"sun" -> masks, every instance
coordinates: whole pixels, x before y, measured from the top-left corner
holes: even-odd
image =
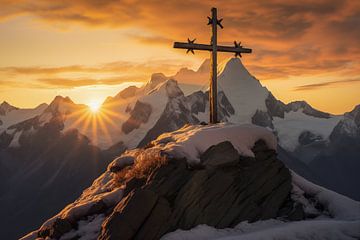
[[[89,108],[92,113],[96,113],[99,112],[99,111],[101,107],[101,102],[98,100],[92,100],[92,101],[88,103]]]

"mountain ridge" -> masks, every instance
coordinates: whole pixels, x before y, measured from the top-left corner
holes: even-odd
[[[95,170],[91,174],[79,173],[84,179],[83,184],[67,199],[74,200],[82,189],[101,173],[108,161],[128,149],[147,146],[161,134],[177,130],[187,124],[194,125],[208,121],[208,91],[198,91],[185,95],[178,81],[181,77],[194,80],[198,77],[208,78],[207,70],[208,62],[204,62],[197,71],[182,71],[174,77],[168,77],[160,73],[152,75],[151,79],[141,87],[129,87],[106,99],[98,115],[91,113],[86,105],[74,103],[70,98],[58,96],[48,105],[43,105],[35,110],[14,110],[0,116],[0,151],[0,166],[7,170],[0,173],[7,180],[0,183],[0,191],[8,187],[8,178],[13,175],[20,176],[24,169],[28,169],[27,162],[39,169],[33,176],[32,172],[26,173],[28,179],[18,178],[25,182],[47,176],[49,172],[57,172],[54,166],[65,164],[50,184],[61,184],[60,177],[68,171],[72,173],[79,171],[79,165],[70,163],[76,159],[72,152],[80,145],[83,155],[92,160],[90,164]],[[343,126],[355,126],[344,131],[348,135],[358,131],[358,110],[343,116],[336,116],[316,110],[304,101],[293,102],[286,104],[277,99],[250,74],[239,60],[231,59],[224,66],[224,71],[219,72],[218,112],[220,120],[225,122],[232,121],[255,124],[270,129],[276,134],[285,164],[301,175],[317,180],[316,183],[325,184],[328,188],[336,190],[349,196],[356,197],[356,180],[343,178],[337,183],[325,181],[334,173],[340,174],[336,171],[349,171],[341,168],[341,161],[332,160],[334,163],[325,176],[321,175],[321,169],[327,166],[324,156],[328,156],[332,149],[338,149],[336,154],[341,154],[344,148],[341,141],[332,141],[332,138],[337,139],[340,135],[336,134],[331,137],[335,127],[344,122]],[[346,168],[354,167],[353,157],[345,166]],[[349,152],[360,157],[357,148],[353,148]],[[49,210],[39,211],[44,216],[49,216]],[[351,145],[355,141],[351,137],[346,144]],[[236,95],[236,90],[249,92]],[[60,192],[50,192],[55,196],[61,196]],[[54,200],[59,208],[64,204]],[[56,152],[57,157],[52,156],[50,152]],[[85,159],[80,158],[82,163],[86,164]],[[47,150],[47,146],[51,146],[51,151]],[[348,189],[342,192],[345,185]],[[259,94],[251,94],[252,90]],[[74,143],[70,147],[67,142]],[[90,153],[96,153],[94,158]]]

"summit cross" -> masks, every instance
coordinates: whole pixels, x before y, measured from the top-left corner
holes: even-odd
[[[240,42],[238,43],[234,40],[234,47],[230,46],[223,46],[217,45],[217,26],[223,27],[221,23],[223,19],[217,19],[217,8],[211,8],[212,18],[208,17],[208,25],[212,25],[212,35],[210,44],[199,44],[194,42],[197,39],[191,40],[188,37],[188,42],[174,42],[174,48],[187,49],[187,53],[192,52],[194,55],[194,50],[211,51],[210,57],[211,61],[210,82],[209,102],[210,104],[210,123],[214,124],[218,122],[217,117],[217,52],[228,52],[235,53],[235,57],[242,57],[241,53],[251,53],[252,49],[242,47]]]

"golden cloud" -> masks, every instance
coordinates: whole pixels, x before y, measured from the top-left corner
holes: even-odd
[[[360,1],[344,0],[323,0],[315,1],[307,0],[301,1],[277,0],[273,1],[231,0],[224,2],[189,0],[178,1],[172,0],[165,1],[155,0],[142,1],[138,0],[82,0],[78,1],[68,0],[58,1],[44,0],[40,1],[24,0],[9,1],[5,0],[1,3],[0,19],[7,19],[21,15],[32,15],[50,24],[57,23],[81,24],[90,27],[108,27],[121,28],[130,26],[146,30],[154,35],[132,35],[134,39],[145,44],[166,44],[169,48],[171,42],[176,40],[180,41],[195,37],[202,42],[209,42],[209,28],[206,24],[206,18],[212,6],[217,6],[225,28],[220,32],[221,41],[228,42],[235,40],[241,40],[244,45],[254,49],[254,54],[248,57],[249,68],[258,73],[260,79],[286,78],[291,75],[315,74],[323,72],[335,72],[346,68],[348,73],[359,74],[360,46],[359,42],[360,36]],[[146,65],[139,66],[120,62],[97,67],[73,66],[54,68],[1,68],[0,71],[21,74],[44,74],[70,72],[115,72],[132,71],[142,68],[156,73],[159,69],[172,68],[164,61]]]
[[[316,89],[324,87],[332,86],[337,85],[351,84],[360,82],[360,79],[347,79],[345,80],[333,81],[320,83],[303,85],[298,87],[294,88],[294,91],[307,91]]]

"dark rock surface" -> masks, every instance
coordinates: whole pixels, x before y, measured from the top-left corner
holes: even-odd
[[[303,101],[295,101],[286,105],[286,110],[287,112],[292,111],[297,111],[302,108],[302,112],[307,115],[319,118],[329,118],[331,117],[329,113],[324,112],[317,110],[310,106],[307,102]]]
[[[190,106],[191,112],[193,114],[197,115],[197,114],[206,112],[209,105],[209,91],[204,92],[200,91],[198,91],[191,94],[186,97],[186,100]],[[223,91],[219,91],[218,94],[218,119],[222,121],[226,121],[228,117],[229,117],[234,114],[235,114],[235,110],[226,96]]]
[[[270,91],[269,94],[265,102],[268,112],[271,117],[277,117],[284,118],[286,112],[294,111],[295,112],[301,109],[301,110],[304,114],[318,118],[330,118],[331,116],[329,113],[323,112],[315,109],[305,101],[296,101],[285,104],[281,101],[276,99],[272,94]]]
[[[332,190],[350,197],[356,200],[360,200],[360,194],[359,187],[360,177],[359,173],[360,167],[360,111],[360,105],[357,105],[352,111],[345,114],[343,119],[336,125],[330,136],[330,140],[313,159],[310,163],[309,166],[319,177],[321,181],[321,185]]]
[[[174,131],[182,127],[186,124],[198,124],[199,120],[195,117],[193,115],[188,107],[186,103],[186,98],[183,96],[179,96],[174,98],[169,99],[169,101],[166,106],[164,111],[158,120],[153,127],[149,130],[145,136],[138,145],[138,147],[143,147],[163,133],[168,132]]]
[[[99,239],[158,239],[166,233],[178,229],[189,229],[201,224],[205,224],[219,228],[233,227],[238,223],[245,220],[253,221],[281,216],[294,212],[294,218],[301,218],[301,213],[291,208],[291,201],[289,197],[291,189],[291,177],[289,171],[282,162],[277,159],[275,151],[268,149],[264,142],[258,141],[253,149],[256,158],[240,157],[229,141],[211,147],[201,155],[202,163],[194,168],[190,168],[185,159],[168,159],[167,162],[149,173],[146,180],[130,180],[126,186],[125,192],[129,193],[117,205],[104,222]],[[288,200],[289,209],[280,211]]]
[[[262,110],[257,110],[253,117],[252,118],[252,123],[259,126],[266,127],[274,128],[272,121],[272,117],[266,112],[260,111]]]
[[[138,101],[137,101],[135,105],[133,110],[131,111],[129,119],[125,122],[123,123],[122,127],[122,131],[127,134],[136,129],[140,127],[140,125],[147,122],[152,112],[152,108],[150,104],[145,103]]]
[[[270,93],[269,94],[266,100],[265,101],[266,106],[268,110],[268,113],[273,117],[277,117],[284,118],[285,108],[286,110],[286,105],[282,102],[278,100]]]
[[[317,135],[309,131],[304,131],[299,135],[298,142],[302,145],[307,145],[313,143],[317,141],[319,141],[323,140],[323,137],[321,135]]]
[[[2,180],[0,186],[0,206],[7,206],[0,209],[0,215],[8,217],[0,219],[1,231],[3,239],[16,239],[37,227],[43,222],[55,214],[77,198],[88,185],[105,170],[110,160],[125,148],[118,145],[116,150],[102,151],[98,148],[91,145],[88,139],[75,130],[62,133],[63,126],[62,122],[58,122],[54,119],[43,126],[38,126],[36,132],[28,135],[23,133],[19,138],[20,146],[16,148],[0,148],[0,175]],[[18,129],[25,129],[29,127],[28,123],[35,119],[31,119],[21,124],[13,125]],[[0,141],[0,145],[6,146],[10,143]],[[56,235],[58,231],[51,231]]]

